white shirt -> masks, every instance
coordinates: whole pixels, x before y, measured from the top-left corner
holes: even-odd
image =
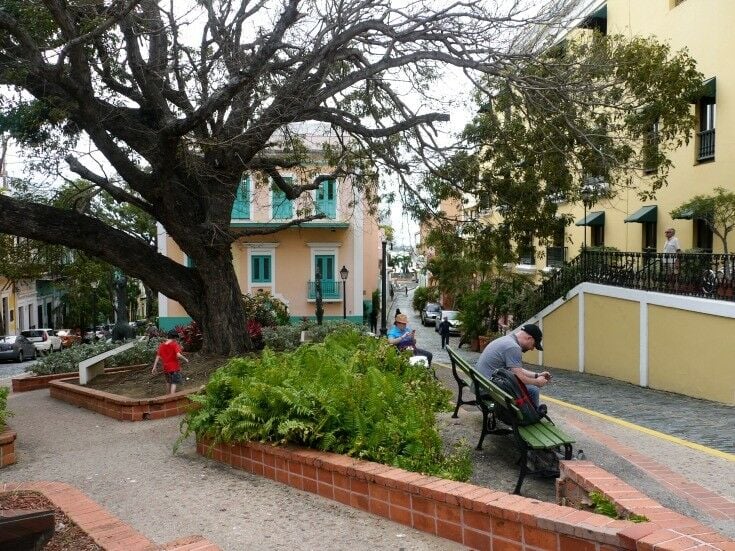
[[[679,242],[677,237],[673,236],[667,240],[663,249],[663,253],[676,253],[680,248]]]

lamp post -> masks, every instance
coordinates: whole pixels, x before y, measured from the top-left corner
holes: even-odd
[[[387,303],[386,296],[387,292],[386,273],[386,259],[387,253],[386,249],[387,243],[384,239],[382,242],[382,264],[381,277],[382,281],[381,286],[381,325],[380,332],[381,336],[387,336],[386,317],[386,311]]]
[[[89,283],[92,290],[92,333],[91,342],[94,342],[96,339],[96,306],[97,308],[96,299],[97,301],[96,293],[99,283],[98,281],[93,281]]]
[[[348,269],[343,264],[343,266],[339,273],[343,283],[343,319],[346,319],[346,281],[348,277],[349,273]]]

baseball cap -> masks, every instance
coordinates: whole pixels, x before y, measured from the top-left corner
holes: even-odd
[[[526,324],[520,328],[534,339],[535,347],[538,350],[543,351],[542,342],[542,331],[537,325],[533,324]]]
[[[408,323],[408,319],[407,315],[403,314],[400,314],[395,317],[395,322],[400,323]]]

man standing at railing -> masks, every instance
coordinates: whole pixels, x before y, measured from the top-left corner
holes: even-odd
[[[678,255],[681,251],[679,241],[677,237],[675,237],[675,231],[672,227],[665,230],[666,241],[663,250],[664,255],[663,260],[663,266],[666,273],[672,281],[678,272],[679,267],[678,260],[675,255]]]

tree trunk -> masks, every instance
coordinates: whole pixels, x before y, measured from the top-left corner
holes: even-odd
[[[239,354],[253,349],[247,330],[247,322],[241,293],[233,265],[230,248],[218,254],[213,254],[211,249],[207,250],[208,255],[204,258],[195,258],[196,270],[204,283],[202,287],[204,291],[199,305],[200,317],[192,316],[201,327],[204,338],[202,351],[209,354],[226,355]]]

